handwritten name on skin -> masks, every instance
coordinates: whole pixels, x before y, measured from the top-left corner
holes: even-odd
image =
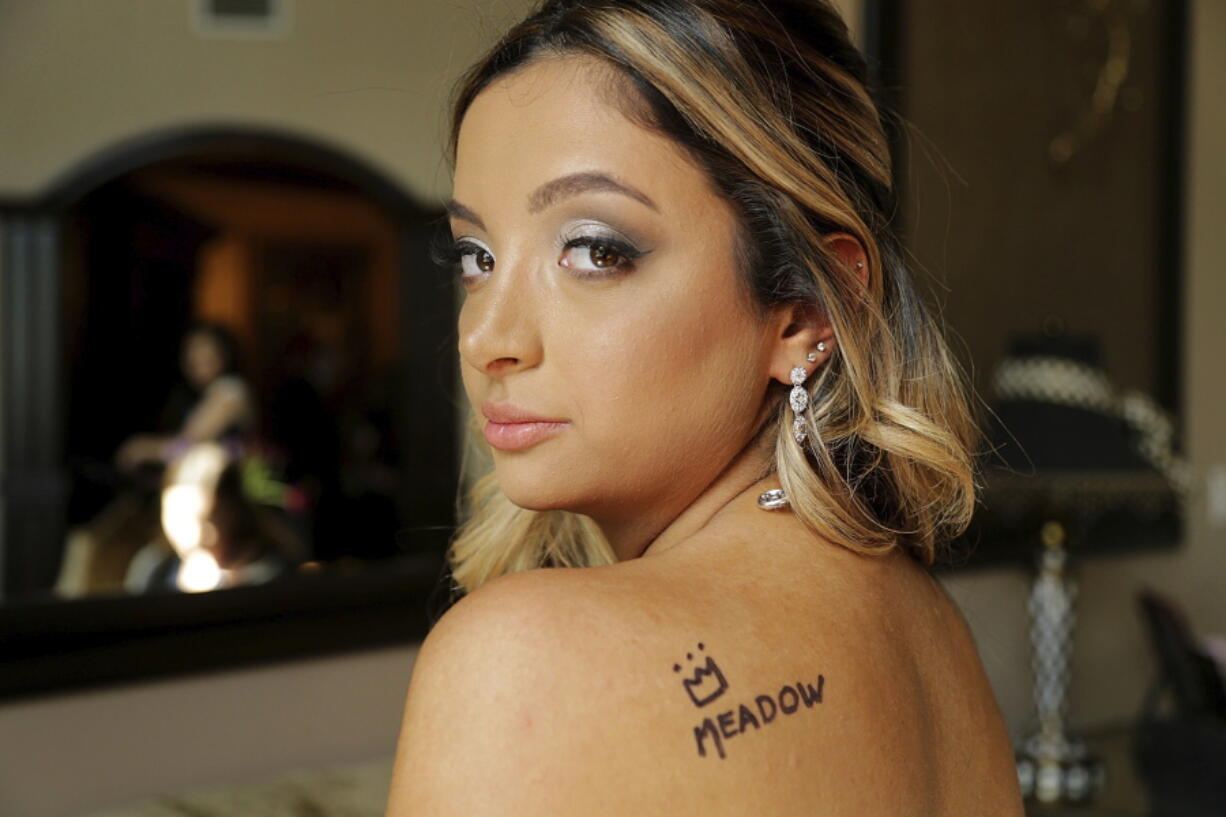
[[[746,732],[750,727],[758,729],[773,722],[780,714],[791,715],[800,710],[802,703],[806,710],[822,702],[825,677],[819,673],[815,686],[802,681],[792,685],[784,685],[775,695],[761,694],[754,697],[754,708],[742,703],[735,709],[728,709],[712,717],[707,717],[693,730],[699,756],[706,757],[708,741],[712,744],[721,759],[727,757],[723,742]],[[705,662],[694,667],[691,677],[683,678],[682,683],[692,702],[700,708],[721,697],[729,687],[726,678],[711,656],[706,656]],[[673,666],[674,673],[680,673],[682,668],[679,663]],[[694,654],[690,651],[686,656],[687,661],[694,661]],[[705,650],[705,645],[700,642],[697,647],[700,652]]]
[[[726,757],[723,741],[744,733],[748,727],[759,729],[775,720],[779,713],[790,715],[798,711],[802,703],[806,709],[822,702],[825,676],[818,674],[816,687],[804,682],[783,686],[775,696],[764,694],[756,696],[754,700],[758,714],[745,704],[740,704],[737,710],[729,710],[722,712],[713,719],[707,716],[699,726],[693,728],[699,756],[707,756],[706,743],[708,737],[712,740],[720,758]]]

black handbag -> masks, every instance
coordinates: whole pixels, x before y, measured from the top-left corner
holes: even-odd
[[[1147,589],[1138,595],[1138,602],[1157,660],[1160,674],[1146,696],[1134,738],[1134,760],[1149,803],[1149,817],[1226,817],[1226,685],[1215,662],[1198,646],[1181,610],[1172,600]]]

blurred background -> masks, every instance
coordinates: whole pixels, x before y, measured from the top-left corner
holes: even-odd
[[[443,154],[447,95],[456,77],[531,3],[421,0],[0,0],[0,814],[24,817],[240,813],[244,801],[284,814],[380,814],[414,648],[443,606],[441,557],[454,517],[465,413],[454,365],[454,285],[428,258],[451,182]],[[972,379],[991,450],[985,458],[985,501],[974,526],[940,567],[940,578],[967,615],[1019,752],[1019,775],[1059,765],[1062,794],[1035,799],[1089,800],[1099,814],[1226,813],[1207,786],[1226,754],[1221,666],[1226,663],[1226,365],[1226,230],[1226,2],[1207,0],[839,0],[891,107],[902,204],[898,220],[915,268]]]

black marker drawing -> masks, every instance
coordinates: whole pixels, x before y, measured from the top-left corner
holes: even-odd
[[[698,755],[706,758],[708,743],[713,744],[720,760],[726,758],[725,741],[745,733],[750,729],[759,730],[783,715],[792,715],[802,707],[809,709],[823,702],[825,680],[824,675],[818,674],[815,685],[804,681],[782,686],[776,695],[762,694],[754,697],[757,712],[747,704],[741,703],[735,710],[729,709],[711,717],[706,717],[693,730]]]
[[[712,657],[707,656],[705,664],[696,666],[692,678],[684,678],[682,682],[685,689],[696,707],[701,707],[720,697],[728,689],[728,683]],[[674,672],[680,672],[682,668],[680,664],[674,664]],[[692,661],[694,657],[692,653],[686,653],[686,659]],[[704,649],[704,644],[700,642],[697,646],[700,651]]]

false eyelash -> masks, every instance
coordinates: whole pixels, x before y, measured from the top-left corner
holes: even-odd
[[[470,241],[457,241],[432,250],[432,260],[441,266],[448,267],[458,264],[465,255],[485,250],[484,248]]]
[[[603,236],[592,236],[581,236],[565,241],[561,248],[603,246],[611,248],[624,258],[628,260],[635,260],[646,253],[630,245],[615,239]]]
[[[465,255],[474,254],[480,251],[485,252],[485,248],[471,241],[452,241],[449,235],[432,242],[430,248],[430,256],[433,263],[442,271],[447,273],[456,279],[461,280],[465,278],[462,271],[462,260]]]
[[[622,241],[604,236],[596,236],[590,235],[577,237],[566,241],[561,245],[561,249],[580,247],[590,248],[594,246],[602,246],[611,249],[623,259],[622,263],[612,268],[599,272],[586,273],[589,278],[603,274],[615,274],[619,272],[627,272],[633,269],[635,261],[645,255],[646,253]],[[583,276],[585,273],[575,273]]]

